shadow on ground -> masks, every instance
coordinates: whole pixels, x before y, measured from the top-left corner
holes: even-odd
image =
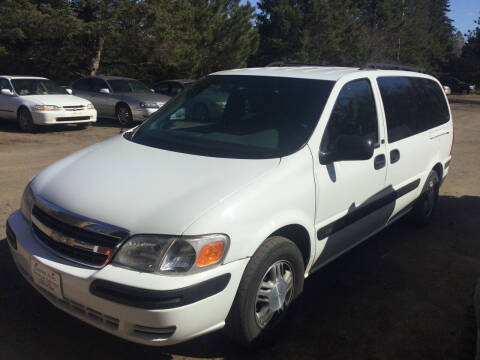
[[[0,241],[0,359],[95,359],[100,358],[131,359],[167,359],[188,357],[242,359],[444,359],[473,358],[475,329],[472,307],[473,288],[480,271],[480,244],[478,233],[480,229],[480,197],[464,196],[460,198],[442,196],[432,225],[425,228],[415,228],[403,219],[311,276],[305,283],[305,289],[276,335],[275,341],[254,350],[244,350],[229,341],[221,331],[172,347],[154,348],[133,344],[104,333],[69,316],[54,308],[28,285],[17,271],[11,259],[6,241]]]

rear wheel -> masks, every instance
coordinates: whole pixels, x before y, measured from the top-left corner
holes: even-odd
[[[131,124],[132,122],[132,114],[130,109],[127,105],[123,104],[121,104],[117,106],[116,113],[116,117],[121,126],[127,126]]]
[[[268,239],[257,251],[251,259],[245,270],[235,299],[226,322],[226,330],[229,336],[236,342],[246,345],[259,340],[272,332],[283,319],[292,302],[303,291],[304,269],[303,257],[297,246],[291,241],[283,237],[274,236]]]
[[[422,193],[415,203],[412,212],[412,218],[414,222],[418,225],[422,226],[426,225],[430,222],[432,218],[437,205],[439,189],[440,185],[440,180],[438,175],[436,171],[431,171],[428,177],[426,182]]]
[[[25,132],[34,132],[36,129],[35,125],[34,125],[32,116],[30,112],[27,108],[23,107],[18,110],[17,119],[18,125],[21,130]]]

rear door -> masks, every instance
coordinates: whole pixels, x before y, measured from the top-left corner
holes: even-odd
[[[378,115],[381,109],[374,93],[371,80],[367,78],[362,78],[347,83],[341,88],[327,124],[322,136],[320,148],[324,151],[330,144],[334,144],[340,135],[351,135],[370,136],[376,144],[373,156],[369,160],[351,161],[341,161],[326,165],[320,164],[318,154],[314,154],[314,169],[317,188],[317,197],[316,224],[318,244],[317,248],[321,253],[315,265],[320,266],[353,246],[363,239],[383,226],[386,220],[385,196],[386,154],[383,123]]]
[[[435,164],[438,155],[439,143],[442,138],[448,142],[451,137],[450,128],[447,124],[450,119],[448,108],[442,89],[435,81],[425,78],[401,76],[386,76],[377,78],[378,84],[382,99],[387,129],[387,152],[388,170],[386,183],[395,190],[396,196],[395,206],[389,217],[393,217],[404,209],[408,209],[413,203],[420,193],[423,183]]]

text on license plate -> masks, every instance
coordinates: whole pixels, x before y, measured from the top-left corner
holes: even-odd
[[[63,298],[62,293],[61,282],[61,278],[60,274],[56,273],[46,266],[42,264],[37,261],[33,260],[31,263],[31,271],[33,280],[35,284],[41,287],[49,292],[58,298]]]

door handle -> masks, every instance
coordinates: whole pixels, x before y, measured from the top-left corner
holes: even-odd
[[[400,153],[398,149],[395,149],[390,152],[390,163],[392,164],[398,162],[400,158]]]
[[[377,155],[374,159],[374,166],[375,170],[378,170],[384,167],[385,167],[386,161],[385,155],[383,154],[379,154],[381,155]]]

